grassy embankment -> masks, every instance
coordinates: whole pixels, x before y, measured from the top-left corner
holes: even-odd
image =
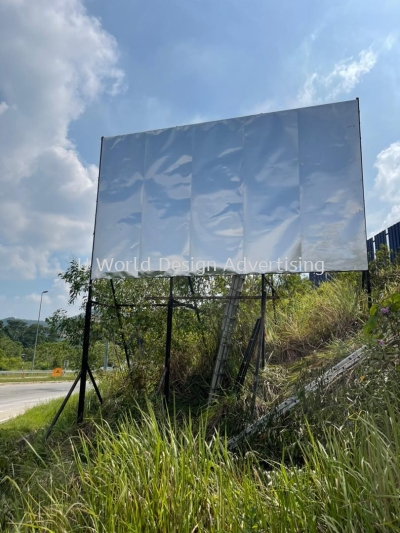
[[[73,426],[77,399],[72,399],[48,445],[43,443],[43,430],[60,401],[51,402],[1,426],[0,435],[3,498],[0,503],[4,530],[64,532],[79,531],[114,532],[245,532],[249,531],[296,532],[374,532],[398,531],[400,526],[400,394],[398,385],[399,347],[394,341],[382,347],[370,345],[368,359],[341,382],[301,403],[300,408],[272,424],[234,454],[227,450],[226,435],[242,428],[250,417],[248,406],[250,377],[242,396],[229,395],[216,406],[188,415],[188,406],[176,398],[176,415],[167,420],[159,399],[151,397],[146,405],[132,389],[130,381],[121,375],[107,376],[103,381],[105,404],[100,412],[93,396],[89,395],[88,412],[90,418],[78,433]],[[280,303],[276,324],[269,320],[266,342],[272,355],[262,375],[257,411],[261,413],[299,388],[298,382],[303,383],[365,342],[360,328],[366,317],[365,298],[358,292],[355,278],[343,276],[340,280]],[[397,278],[379,291],[392,292],[400,284]],[[143,377],[135,376],[136,384]]]

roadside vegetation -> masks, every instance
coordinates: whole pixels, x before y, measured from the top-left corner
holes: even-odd
[[[49,371],[45,373],[24,374],[20,373],[13,373],[11,371],[4,375],[0,374],[0,384],[25,383],[44,382],[42,383],[50,382],[48,383],[63,381],[69,381],[74,380],[76,376],[74,372],[65,372],[61,375],[53,376]]]
[[[338,274],[317,289],[300,276],[293,275],[271,280],[280,299],[268,302],[266,327],[267,365],[261,372],[254,413],[252,407],[253,365],[240,392],[234,388],[234,382],[259,309],[259,303],[248,299],[241,306],[233,340],[232,354],[220,399],[206,409],[207,392],[211,378],[223,307],[219,302],[207,301],[199,305],[201,322],[192,310],[178,308],[174,312],[171,379],[172,400],[167,413],[158,390],[162,374],[165,331],[165,308],[151,306],[156,297],[169,293],[165,281],[144,279],[116,283],[117,301],[131,305],[122,309],[123,333],[129,344],[133,372],[127,376],[120,329],[114,313],[112,297],[108,282],[97,283],[95,300],[110,304],[97,309],[93,333],[94,346],[103,347],[105,339],[114,344],[113,356],[121,371],[98,374],[104,400],[101,409],[94,394],[88,394],[86,422],[80,428],[75,427],[76,400],[73,396],[47,443],[43,436],[61,400],[50,402],[0,426],[0,531],[95,532],[316,532],[384,532],[400,530],[400,391],[398,385],[400,365],[400,263],[390,262],[388,251],[383,249],[371,266],[373,304],[370,311],[360,274]],[[301,394],[303,385],[364,344],[368,354],[361,364],[335,383],[300,402],[299,406],[279,419],[272,420],[258,434],[231,451],[226,440],[291,394]],[[70,319],[61,310],[49,320],[52,330],[77,349],[82,331],[82,316]],[[87,273],[74,262],[62,277],[71,284],[71,302],[87,289]],[[222,278],[195,279],[195,293],[224,294],[230,281]],[[259,292],[259,279],[249,277],[245,289],[247,295]],[[176,295],[190,294],[185,280],[175,283]],[[97,356],[91,351],[93,368]]]
[[[0,320],[0,371],[7,371],[14,370],[19,371],[31,369],[36,335],[37,325],[23,320],[10,318],[5,321]],[[63,367],[65,361],[72,357],[74,354],[69,343],[61,340],[58,335],[42,324],[39,324],[38,330],[37,347],[35,362],[35,368],[39,370],[49,370],[58,367]]]

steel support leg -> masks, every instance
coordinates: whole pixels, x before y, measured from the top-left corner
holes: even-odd
[[[166,403],[168,403],[169,399],[170,370],[171,343],[172,335],[172,329],[173,307],[174,303],[173,298],[173,278],[171,277],[170,279],[169,296],[167,308],[167,320],[166,343],[165,357],[164,394],[164,398]]]
[[[89,283],[88,297],[86,305],[84,332],[81,367],[81,375],[77,419],[78,425],[83,422],[85,398],[86,392],[86,384],[88,369],[88,364],[90,340],[91,313],[92,309],[92,279]]]

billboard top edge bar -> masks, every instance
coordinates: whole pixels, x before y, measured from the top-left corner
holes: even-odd
[[[91,277],[102,277],[106,272],[123,272],[136,278],[137,271],[156,276],[201,271],[203,262],[211,262],[213,269],[243,274],[261,270],[276,271],[285,260],[295,271],[324,270],[366,270],[367,254],[359,117],[359,103],[357,99],[285,111],[278,111],[172,128],[106,138],[102,146]],[[267,260],[272,266],[260,266]]]
[[[297,108],[292,108],[253,114],[230,117],[207,121],[171,126],[164,128],[159,128],[148,130],[137,131],[102,137],[102,139],[107,140],[114,138],[127,136],[128,135],[138,135],[148,133],[156,133],[174,129],[184,128],[192,126],[211,124],[232,120],[237,120],[264,115],[271,115],[277,113],[293,112],[308,109],[339,105],[358,101],[358,98],[354,99],[334,102],[330,102],[323,104],[319,104],[311,106],[305,106]]]

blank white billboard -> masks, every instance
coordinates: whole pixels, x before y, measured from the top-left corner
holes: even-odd
[[[367,266],[365,220],[360,140],[358,100],[257,115],[107,138],[103,138],[91,279],[109,277],[168,276],[224,273],[250,273],[366,270]]]

